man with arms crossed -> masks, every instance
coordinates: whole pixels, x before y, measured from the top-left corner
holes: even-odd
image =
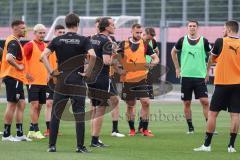
[[[9,36],[6,40],[4,47],[1,65],[1,79],[2,77],[6,87],[7,103],[7,107],[4,116],[4,130],[2,138],[2,141],[32,141],[29,139],[23,134],[23,117],[25,106],[25,99],[24,94],[23,85],[26,81],[25,74],[25,61],[23,53],[24,52],[21,44],[19,40],[20,38],[25,36],[25,24],[22,20],[17,20],[12,22],[11,26],[13,34]],[[17,134],[15,138],[11,135],[11,125],[15,113],[16,117],[16,122]]]

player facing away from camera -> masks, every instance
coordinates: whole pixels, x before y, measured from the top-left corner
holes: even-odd
[[[230,138],[227,150],[229,153],[236,152],[235,147],[235,139],[236,139],[239,127],[240,99],[240,39],[238,34],[239,28],[239,23],[236,21],[227,21],[224,26],[224,38],[218,38],[215,42],[214,47],[211,52],[212,52],[210,58],[209,57],[208,70],[209,70],[212,63],[214,60],[216,63],[214,83],[215,87],[213,95],[211,100],[209,113],[208,114],[208,118],[204,144],[200,147],[193,150],[196,151],[207,151],[207,152],[211,151],[211,142],[212,138],[216,125],[216,120],[218,115],[221,110],[227,110],[230,114],[231,123],[230,126]]]
[[[71,101],[73,114],[75,122],[76,128],[76,133],[77,143],[76,152],[81,153],[87,153],[89,152],[84,145],[85,133],[85,106],[86,90],[85,79],[88,78],[94,66],[95,60],[95,53],[88,38],[77,34],[78,29],[80,21],[79,16],[73,13],[69,13],[65,18],[65,22],[67,30],[67,33],[61,36],[54,38],[43,52],[41,58],[50,75],[52,76],[53,80],[56,84],[53,99],[53,106],[51,116],[50,126],[49,145],[48,152],[56,152],[56,146],[58,131],[61,119],[69,98]],[[55,51],[57,59],[58,69],[60,71],[53,70],[49,62],[48,56]],[[87,56],[89,56],[89,64],[87,68],[84,67],[84,63]],[[84,74],[84,69],[87,71]]]
[[[207,117],[209,108],[208,93],[206,82],[208,79],[207,67],[206,62],[207,57],[210,53],[211,48],[207,39],[202,36],[199,36],[198,31],[199,25],[197,21],[191,20],[187,23],[187,27],[188,33],[184,37],[180,38],[173,48],[171,52],[172,59],[174,64],[177,78],[181,78],[181,98],[183,102],[184,106],[184,112],[188,126],[187,134],[191,134],[194,133],[194,127],[192,121],[192,113],[191,108],[192,94],[194,91],[195,99],[199,99],[201,104],[203,108],[203,113],[207,122]],[[178,59],[178,54],[180,54],[180,62],[180,66]]]
[[[54,89],[51,89],[48,84],[46,91],[46,100],[45,117],[46,125],[46,129],[44,133],[44,136],[49,136],[50,130],[50,126],[51,114],[53,102],[53,99]],[[62,35],[65,34],[65,27],[62,25],[56,25],[55,28],[54,32],[54,36],[57,37]],[[56,54],[54,53],[50,55],[49,56],[49,61],[51,66],[54,70],[57,69],[57,63]],[[51,80],[49,79],[50,75],[48,75],[48,80]],[[60,131],[58,134],[59,135],[61,135]]]

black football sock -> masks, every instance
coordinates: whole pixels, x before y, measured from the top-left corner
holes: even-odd
[[[230,133],[230,139],[228,147],[232,146],[234,149],[235,138],[236,140],[237,134],[238,133]]]
[[[11,124],[4,124],[4,128],[3,137],[9,137],[11,134]]]
[[[130,129],[133,130],[135,130],[134,123],[134,122],[135,121],[132,120],[128,121]]]
[[[23,130],[22,123],[18,123],[16,124],[17,136],[19,137],[23,136]]]
[[[206,135],[204,145],[205,146],[207,147],[210,146],[213,134],[214,133],[210,133],[206,132]]]

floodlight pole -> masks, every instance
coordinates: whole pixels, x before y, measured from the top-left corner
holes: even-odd
[[[233,16],[233,0],[228,0],[228,20],[232,20]]]
[[[145,0],[141,0],[141,23],[144,27],[145,25]]]
[[[72,13],[73,11],[73,2],[74,4],[73,0],[69,0],[69,12]]]
[[[167,69],[166,71],[167,59],[166,61],[167,55],[167,36],[166,19],[166,0],[161,0],[161,12],[160,29],[160,35],[161,51],[161,58],[160,56],[161,65],[165,67],[161,67],[161,69],[164,70],[160,72],[165,73],[161,76],[161,80],[164,81],[166,80],[166,73]]]
[[[9,24],[11,24],[13,16],[13,0],[9,0]]]
[[[103,16],[107,16],[108,12],[107,7],[107,2],[108,4],[107,0],[103,0]]]
[[[23,3],[23,15],[22,19],[27,25],[27,0],[24,0]]]
[[[205,0],[205,26],[208,26],[209,24],[209,0]]]
[[[85,15],[88,16],[90,15],[90,0],[86,0],[86,10]]]
[[[126,15],[126,0],[122,0],[122,4],[121,13],[122,15]]]
[[[57,16],[57,11],[58,5],[57,0],[54,0],[53,9],[53,18],[54,20]]]
[[[187,0],[183,0],[182,3],[182,9],[183,7],[182,12],[182,25],[185,26],[186,25],[187,17]]]
[[[38,0],[38,23],[42,23],[42,0]]]

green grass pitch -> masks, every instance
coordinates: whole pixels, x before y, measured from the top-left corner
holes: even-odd
[[[83,154],[75,153],[75,126],[73,122],[61,121],[60,129],[64,136],[59,136],[57,146],[57,153],[47,153],[48,139],[40,140],[35,140],[32,142],[20,142],[16,143],[10,142],[4,142],[0,141],[0,160],[81,160],[137,160],[141,159],[148,160],[225,160],[240,160],[239,152],[231,154],[227,153],[227,146],[229,139],[229,127],[230,121],[228,113],[222,112],[219,116],[217,123],[217,130],[220,134],[213,137],[212,148],[212,153],[197,153],[193,151],[193,147],[198,147],[203,143],[205,126],[205,121],[202,114],[202,110],[199,104],[195,104],[192,106],[193,114],[193,123],[195,127],[195,133],[192,135],[186,135],[187,127],[183,114],[183,108],[181,102],[177,103],[158,103],[154,102],[151,106],[151,117],[150,128],[156,136],[151,138],[138,135],[134,137],[117,138],[110,136],[111,128],[111,117],[108,112],[105,117],[102,129],[102,134],[100,138],[104,143],[111,145],[109,148],[102,148],[92,149],[92,153],[88,154]],[[128,131],[128,125],[125,118],[125,104],[121,102],[121,112],[119,124],[119,130],[127,135]],[[29,105],[28,105],[25,112],[24,125],[25,134],[26,134],[29,126]],[[90,141],[90,133],[89,120],[86,123],[86,139],[85,144],[88,148]],[[45,129],[44,115],[42,110],[40,121],[40,128],[43,133]],[[6,104],[1,104],[0,109],[0,117],[3,117]],[[15,122],[12,128],[12,134],[15,135]],[[236,141],[236,149],[239,150],[238,139]],[[0,125],[3,125],[3,118],[1,118]],[[137,127],[137,120],[134,126]]]

